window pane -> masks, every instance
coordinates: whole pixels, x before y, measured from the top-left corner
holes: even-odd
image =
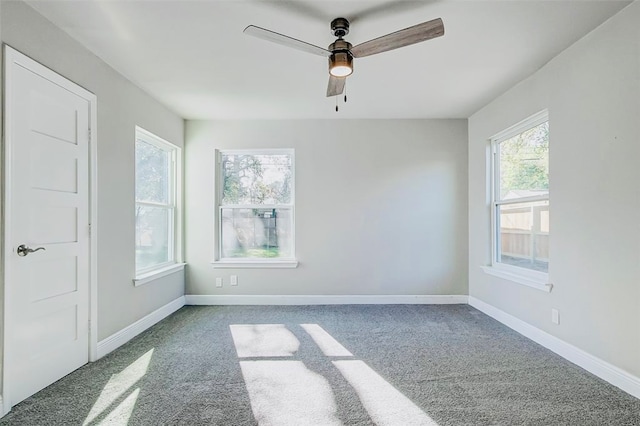
[[[499,143],[500,173],[499,192],[501,200],[548,194],[549,190],[549,169],[548,165],[549,153],[549,127],[547,121],[518,135]]]
[[[547,200],[538,202],[503,204],[498,206],[498,227],[499,231],[498,262],[543,272],[548,272],[549,250],[549,202]]]
[[[170,159],[170,153],[141,140],[136,140],[136,200],[141,201],[154,202],[166,204],[170,203],[169,197]]]
[[[142,206],[136,205],[136,269],[141,270],[156,265],[168,262],[170,259],[170,252],[169,245],[172,216],[172,210],[167,208]]]
[[[222,208],[221,246],[222,250],[221,258],[293,258],[292,209],[283,208],[267,209]]]
[[[288,154],[243,155],[233,154],[222,154],[223,191],[221,205],[238,204],[291,204],[292,178],[292,156]]]

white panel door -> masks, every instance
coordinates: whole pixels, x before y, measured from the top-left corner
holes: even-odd
[[[12,406],[88,362],[90,249],[89,210],[89,153],[90,93],[11,49],[6,50],[6,161],[6,241],[5,245],[6,277],[6,376]]]

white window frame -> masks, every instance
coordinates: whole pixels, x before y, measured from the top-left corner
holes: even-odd
[[[221,149],[215,150],[214,157],[215,168],[214,172],[215,180],[214,215],[215,229],[214,242],[214,259],[211,263],[214,268],[297,268],[298,262],[295,256],[295,242],[296,238],[295,225],[295,149]],[[293,258],[267,258],[263,259],[249,258],[221,258],[222,248],[222,208],[242,208],[271,209],[285,207],[291,210],[292,250]],[[222,205],[221,200],[223,193],[222,158],[223,154],[232,155],[291,155],[292,186],[290,203],[270,205],[263,204],[255,205],[244,204],[236,205]]]
[[[504,279],[550,293],[553,286],[549,281],[549,274],[547,273],[498,262],[498,257],[500,242],[498,235],[498,210],[502,204],[511,204],[515,202],[528,202],[549,200],[549,195],[533,196],[507,200],[499,200],[498,191],[500,179],[500,173],[498,153],[498,147],[500,143],[520,134],[549,120],[548,110],[543,110],[497,134],[490,139],[491,147],[490,188],[491,200],[490,204],[491,212],[491,265],[481,267],[486,273]]]
[[[136,125],[135,130],[135,145],[140,141],[152,145],[170,154],[169,184],[168,203],[161,203],[149,201],[138,201],[135,193],[135,206],[163,208],[168,210],[170,216],[168,233],[169,247],[169,261],[144,268],[138,269],[136,264],[135,277],[133,281],[135,286],[139,286],[184,269],[185,264],[182,260],[182,246],[181,242],[182,230],[182,172],[181,168],[182,160],[181,148]]]

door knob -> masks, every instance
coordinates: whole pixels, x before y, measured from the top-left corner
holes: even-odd
[[[24,257],[31,253],[41,250],[47,250],[43,247],[39,247],[35,249],[30,248],[23,244],[19,246],[18,246],[16,251],[17,251],[18,256]]]

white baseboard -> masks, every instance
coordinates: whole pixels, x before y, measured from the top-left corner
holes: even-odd
[[[176,311],[185,305],[325,305],[358,304],[468,304],[539,344],[635,397],[640,399],[640,378],[633,375],[505,312],[472,296],[459,295],[295,295],[186,295],[169,303],[120,331],[99,342],[97,346],[98,358],[101,358]]]
[[[152,312],[134,323],[104,339],[97,344],[97,358],[99,359],[121,346],[136,336],[170,315],[178,310],[185,305],[185,297],[182,296]]]
[[[353,304],[468,304],[468,296],[463,295],[351,295],[185,295],[185,305],[330,305]]]
[[[514,330],[595,375],[628,393],[635,397],[640,399],[640,378],[633,375],[562,340],[531,325],[503,311],[472,296],[468,296],[470,305]]]

